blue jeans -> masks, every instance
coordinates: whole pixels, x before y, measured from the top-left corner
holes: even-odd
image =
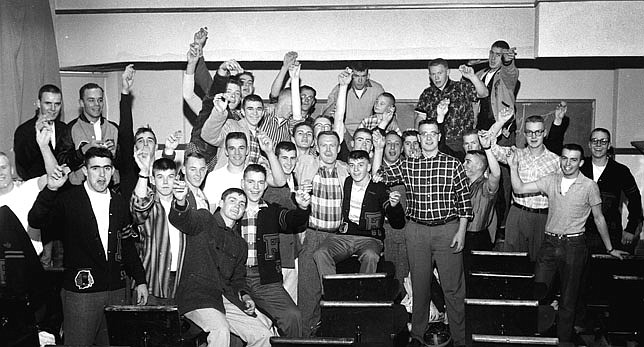
[[[535,271],[535,281],[545,283],[550,290],[555,275],[558,274],[561,282],[561,298],[559,306],[557,329],[557,336],[560,342],[570,342],[572,338],[573,326],[575,318],[575,308],[580,287],[581,280],[587,256],[586,235],[568,238],[560,238],[553,236],[545,235],[545,237],[538,255]]]

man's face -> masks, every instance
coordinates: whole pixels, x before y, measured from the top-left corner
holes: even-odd
[[[390,98],[383,95],[379,95],[374,103],[373,110],[374,114],[381,114],[388,110],[389,106],[393,106],[393,102]]]
[[[138,134],[135,139],[135,148],[136,150],[140,150],[144,148],[148,149],[150,154],[151,152],[153,155],[156,148],[156,144],[157,146],[155,135],[149,132],[144,132],[139,134]]]
[[[560,158],[560,167],[565,177],[576,177],[579,171],[580,166],[583,164],[583,159],[579,151],[566,149],[565,148],[562,150],[562,154]]]
[[[600,131],[596,131],[591,134],[591,138],[589,142],[589,147],[591,151],[591,155],[595,158],[601,159],[606,157],[609,150],[611,146],[609,138],[609,135],[604,132]]]
[[[419,153],[420,149],[420,142],[417,136],[413,135],[411,136],[406,136],[403,143],[403,151],[406,157],[409,158],[415,157]]]
[[[469,177],[477,176],[482,173],[482,169],[484,165],[478,155],[472,154],[466,154],[465,159],[463,165],[466,175]]]
[[[254,80],[251,76],[246,74],[239,75],[239,79],[242,85],[241,92],[241,96],[242,98],[246,97],[246,96],[254,93],[255,89],[254,84]]]
[[[219,204],[221,211],[222,215],[229,219],[237,221],[242,218],[246,208],[246,197],[238,193],[230,193],[226,198],[221,200]]]
[[[441,65],[437,65],[429,67],[429,75],[430,79],[434,84],[439,89],[444,87],[449,77],[449,70],[445,66]]]
[[[298,148],[302,149],[306,149],[310,148],[313,144],[313,130],[310,126],[304,125],[299,125],[295,131],[293,138],[295,144]]]
[[[350,175],[355,182],[362,182],[368,175],[371,170],[371,165],[369,160],[363,158],[361,159],[349,159],[348,163]]]
[[[229,97],[228,102],[229,100],[229,108],[232,110],[237,108],[242,99],[240,86],[234,83],[228,83],[226,87],[226,91],[225,92]]]
[[[426,152],[431,152],[437,150],[440,139],[440,132],[438,128],[435,124],[422,124],[419,129],[421,143],[420,144],[422,150]]]
[[[384,157],[387,162],[392,163],[399,159],[402,149],[402,140],[398,135],[390,134],[385,137],[385,142]]]
[[[304,89],[300,91],[301,105],[301,110],[304,114],[308,112],[316,103],[315,93],[312,91],[308,89]]]
[[[367,70],[363,71],[353,71],[352,76],[352,85],[354,89],[360,90],[364,89],[368,80],[369,80],[369,72],[370,71]]]
[[[314,125],[313,129],[314,133],[314,138],[317,139],[319,134],[323,131],[329,131],[331,130],[333,125],[329,119],[323,117],[319,117],[314,121]]]
[[[266,178],[264,174],[260,172],[252,171],[248,171],[244,176],[242,180],[241,185],[249,201],[254,202],[259,202],[263,195],[267,187]]]
[[[366,132],[360,131],[362,132],[357,132],[354,136],[353,143],[352,141],[352,146],[354,150],[363,150],[369,152],[367,153],[371,152],[371,151],[373,147],[372,134]]]
[[[264,114],[264,107],[262,102],[256,101],[247,101],[243,107],[242,111],[249,124],[252,126],[257,126],[261,120]]]
[[[472,150],[480,150],[481,146],[479,140],[478,135],[474,134],[468,134],[463,136],[463,148],[465,152]]]
[[[2,189],[7,188],[11,183],[12,185],[12,172],[11,174],[12,167],[10,163],[8,158],[4,155],[0,155],[0,189]]]
[[[330,165],[334,164],[337,158],[337,156],[340,150],[338,140],[335,136],[331,135],[322,135],[318,140],[318,144],[319,156],[323,163]]]
[[[153,181],[155,188],[156,192],[161,196],[167,197],[173,195],[173,187],[176,175],[174,170],[169,169],[167,170],[158,170],[154,171],[153,176]]]
[[[91,190],[99,193],[103,193],[107,191],[114,169],[112,162],[109,158],[99,157],[92,157],[82,169],[83,173],[86,175],[88,184]]]
[[[283,170],[286,175],[288,175],[292,173],[295,167],[297,156],[297,151],[288,151],[283,149],[279,151],[279,152],[277,157]]]
[[[533,148],[537,148],[543,145],[543,141],[545,136],[544,123],[538,122],[525,122],[525,128],[524,133],[526,137],[527,141],[529,147]]]
[[[57,93],[44,92],[41,97],[38,101],[38,106],[40,118],[48,121],[52,121],[57,118],[60,112],[62,103],[62,95]]]
[[[489,56],[489,61],[488,61],[490,69],[495,69],[501,66],[502,63],[503,49],[499,47],[493,47],[490,49]]]
[[[244,166],[248,153],[248,149],[246,141],[242,139],[229,139],[226,143],[225,153],[228,158],[228,162],[235,167],[240,167]]]
[[[207,170],[205,159],[203,159],[192,157],[188,157],[186,161],[182,170],[185,176],[186,182],[194,188],[198,188],[202,183],[206,176]]]
[[[104,104],[103,93],[101,89],[96,88],[94,89],[86,89],[81,100],[80,101],[80,105],[83,109],[84,114],[89,117],[93,119],[99,118],[102,113]]]

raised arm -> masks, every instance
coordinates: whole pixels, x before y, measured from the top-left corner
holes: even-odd
[[[289,51],[284,55],[283,64],[280,69],[277,75],[273,81],[271,86],[271,90],[269,96],[270,99],[274,100],[278,98],[280,92],[285,84],[284,80],[288,72],[291,65],[294,64],[298,56],[297,52]]]
[[[186,70],[184,74],[183,81],[182,92],[183,98],[194,113],[198,115],[202,107],[202,99],[198,97],[194,91],[195,81],[195,72],[201,49],[198,43],[192,43],[187,53],[186,57],[187,61]]]
[[[268,160],[270,167],[270,173],[267,177],[267,182],[270,186],[277,187],[281,187],[285,185],[287,181],[286,175],[285,175],[281,165],[275,153],[275,146],[274,142],[267,134],[263,132],[258,130],[256,135],[258,140],[259,145],[262,151],[264,151]]]
[[[295,61],[292,65],[289,66],[289,73],[291,77],[291,83],[290,81],[291,89],[291,95],[292,113],[294,121],[298,121],[302,120],[301,102],[300,93],[300,70],[301,66],[299,62]]]
[[[201,134],[203,140],[214,146],[218,146],[224,142],[226,133],[223,131],[227,118],[228,99],[224,98],[224,94],[215,94],[213,101],[213,106],[212,111],[207,120],[204,122]]]
[[[338,91],[336,105],[336,110],[334,116],[334,124],[333,128],[336,133],[339,137],[342,143],[344,138],[345,128],[344,117],[345,119],[346,103],[347,93],[348,87],[351,82],[352,76],[352,70],[348,67],[338,75],[339,86]]]
[[[549,131],[544,141],[544,145],[552,152],[556,154],[561,155],[563,147],[565,133],[568,127],[569,123],[569,118],[565,117],[567,110],[567,104],[565,101],[561,101],[559,105],[557,105],[554,115],[554,119]]]
[[[501,170],[498,162],[491,149],[491,143],[490,134],[486,131],[479,131],[478,135],[482,148],[485,152],[490,172],[488,179],[488,184],[489,192],[493,193],[498,191],[499,184],[501,176]]]
[[[472,82],[476,90],[477,96],[479,98],[485,98],[490,94],[486,86],[476,74],[471,66],[461,65],[459,69],[463,76],[465,78]]]

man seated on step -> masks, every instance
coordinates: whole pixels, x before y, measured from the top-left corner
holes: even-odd
[[[403,228],[405,223],[404,211],[400,202],[400,193],[396,191],[389,192],[383,183],[376,183],[371,180],[371,166],[369,155],[364,149],[350,152],[348,161],[350,178],[346,179],[343,188],[342,213],[342,223],[338,234],[332,234],[323,241],[313,255],[321,280],[326,274],[336,274],[336,264],[354,255],[358,255],[361,264],[360,273],[375,273],[383,246],[384,234],[383,223],[386,215],[392,227],[399,229]]]

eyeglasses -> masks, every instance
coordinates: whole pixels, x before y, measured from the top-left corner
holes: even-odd
[[[544,132],[546,130],[540,129],[542,130],[531,131],[529,130],[525,130],[524,133],[527,137],[536,137],[541,136]]]
[[[332,128],[332,125],[330,124],[324,124],[320,123],[313,126],[315,127],[313,128],[317,128],[330,129]]]
[[[607,139],[590,139],[590,142],[594,145],[602,145],[604,146],[609,144],[611,142]]]
[[[315,96],[310,95],[312,96],[301,95],[301,100],[304,101],[311,101],[315,99]]]
[[[436,137],[441,133],[432,131],[433,132],[423,132],[419,134],[422,137]]]

